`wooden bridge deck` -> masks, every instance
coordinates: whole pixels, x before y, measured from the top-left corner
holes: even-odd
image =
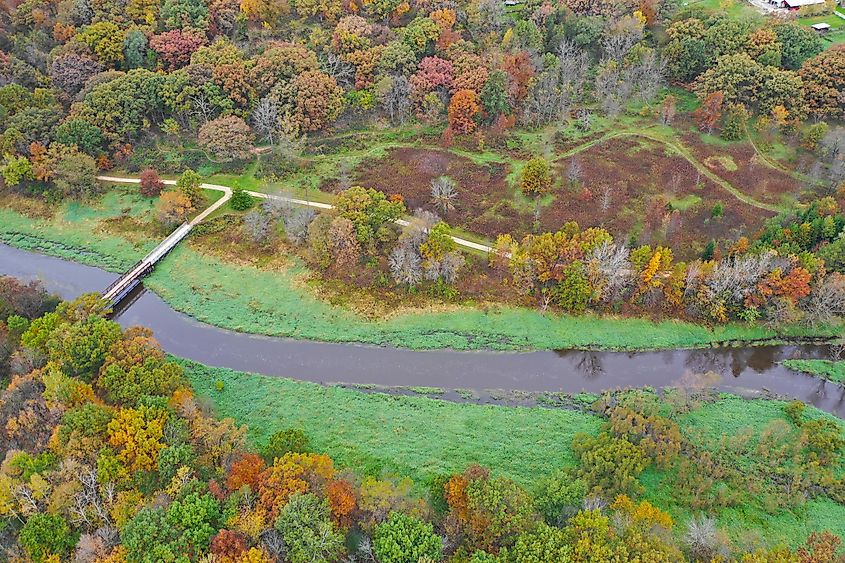
[[[158,261],[162,258],[187,236],[194,224],[186,222],[182,224],[141,260],[132,267],[102,292],[102,298],[114,306],[136,286],[145,275],[150,272]]]

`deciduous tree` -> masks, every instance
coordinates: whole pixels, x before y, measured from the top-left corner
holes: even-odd
[[[550,167],[548,161],[542,157],[535,157],[527,162],[522,172],[520,187],[523,193],[527,195],[538,195],[546,192],[551,188],[552,182]]]
[[[373,538],[373,552],[381,563],[416,563],[420,560],[439,560],[442,556],[442,542],[440,537],[433,532],[433,525],[401,513],[393,512],[384,523],[377,526]]]
[[[156,206],[156,215],[158,220],[163,224],[171,227],[185,222],[190,214],[194,211],[193,205],[188,197],[181,193],[176,191],[169,191],[162,194]]]
[[[810,115],[820,119],[841,119],[845,114],[845,102],[841,94],[845,89],[845,49],[832,48],[804,61],[799,74],[803,82],[804,90],[804,95]]]
[[[464,89],[456,92],[453,96],[449,105],[448,111],[449,119],[449,126],[458,134],[466,135],[474,132],[477,125],[475,121],[478,115],[480,107],[478,101],[478,95],[472,90]]]
[[[225,161],[248,158],[253,144],[254,136],[250,127],[242,118],[235,116],[228,116],[209,121],[200,128],[198,136],[198,141],[200,145],[210,150],[216,157]]]
[[[164,187],[164,184],[155,170],[151,168],[143,169],[139,175],[140,181],[140,193],[146,197],[158,197],[161,193]]]
[[[205,37],[193,32],[182,31],[181,29],[175,29],[152,36],[149,41],[149,45],[158,55],[160,63],[168,71],[173,71],[186,65],[190,62],[192,54],[206,42]]]
[[[692,114],[700,130],[711,133],[721,117],[724,100],[724,95],[719,91],[709,93],[702,102],[701,106]]]

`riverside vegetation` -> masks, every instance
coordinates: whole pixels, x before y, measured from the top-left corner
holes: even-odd
[[[169,358],[162,353],[149,330],[139,327],[124,330],[101,316],[102,305],[94,295],[59,304],[36,286],[0,277],[2,376],[7,387],[0,398],[4,460],[0,468],[0,533],[10,559],[100,561],[373,561],[585,561],[644,558],[655,561],[838,561],[845,507],[843,503],[845,430],[839,420],[798,402],[742,399],[721,395],[629,391],[595,397],[578,410],[461,405],[428,399],[371,394],[280,379],[267,379]],[[214,416],[209,399],[224,417]]]

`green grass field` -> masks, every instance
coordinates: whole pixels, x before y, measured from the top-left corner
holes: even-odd
[[[183,244],[167,257],[145,281],[145,285],[177,309],[204,322],[236,331],[326,341],[338,341],[393,345],[417,349],[434,348],[476,349],[547,349],[596,347],[610,349],[650,349],[699,347],[727,341],[770,339],[813,334],[834,335],[835,329],[810,330],[800,326],[778,332],[759,325],[734,324],[713,328],[673,320],[655,323],[645,319],[544,314],[532,309],[494,306],[482,310],[469,304],[438,312],[402,313],[385,320],[370,321],[346,308],[319,300],[303,281],[308,272],[300,262],[291,259],[288,266],[269,269],[228,263]],[[113,189],[93,206],[72,203],[63,205],[52,219],[34,219],[0,207],[0,240],[8,244],[118,271],[125,269],[157,244],[156,234],[140,229],[126,233],[104,228],[104,221],[120,217],[142,219],[150,213],[151,203],[123,187]]]
[[[600,424],[598,417],[573,411],[460,404],[423,397],[399,396],[372,393],[204,366],[180,359],[196,392],[211,399],[220,414],[249,425],[249,437],[254,444],[263,444],[273,432],[290,427],[299,427],[306,431],[316,450],[328,453],[342,465],[364,469],[368,473],[388,472],[422,481],[437,474],[462,470],[467,464],[477,463],[493,468],[525,485],[561,466],[572,466],[575,460],[569,444],[576,432],[596,433]],[[224,382],[224,391],[218,392],[215,385],[218,380]]]
[[[834,382],[845,383],[845,361],[815,360],[784,360],[783,365],[791,369],[811,374]]]
[[[574,466],[575,460],[570,444],[576,432],[597,433],[603,419],[585,412],[531,407],[510,407],[461,404],[422,397],[394,396],[245,373],[179,360],[198,395],[209,398],[218,414],[248,425],[250,442],[260,447],[273,432],[290,427],[303,428],[316,451],[329,454],[341,465],[359,468],[368,473],[386,472],[409,477],[422,484],[437,474],[461,471],[470,463],[479,463],[532,489],[537,481],[558,468]],[[738,507],[721,509],[717,515],[720,526],[737,533],[741,530],[777,543],[783,541],[796,546],[814,529],[845,530],[845,507],[826,498],[811,499],[798,509],[766,512],[758,499],[746,498]],[[747,400],[724,394],[718,401],[704,404],[686,414],[674,416],[684,434],[697,444],[717,443],[721,436],[735,437],[747,433],[753,446],[770,421],[785,420],[782,400]],[[652,468],[643,475],[647,498],[668,509],[679,524],[694,514],[674,497],[673,488],[664,472]],[[741,467],[758,462],[753,450],[730,458]],[[808,406],[806,417],[831,416]],[[217,391],[217,381],[223,382],[223,391]]]

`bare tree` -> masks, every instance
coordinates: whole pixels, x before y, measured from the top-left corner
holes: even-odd
[[[524,114],[526,122],[536,125],[544,125],[561,119],[569,112],[568,99],[559,83],[559,73],[554,69],[541,74],[534,84],[525,103]]]
[[[261,206],[262,211],[275,220],[280,220],[282,219],[294,211],[292,203],[281,199],[266,199]]]
[[[630,97],[633,87],[632,74],[613,60],[602,63],[596,75],[594,83],[595,95],[605,113],[612,118],[618,115],[625,103]]]
[[[700,516],[691,518],[687,524],[687,529],[683,537],[684,541],[692,555],[698,559],[704,560],[708,560],[717,555],[718,555],[719,543],[715,519],[701,514]]]
[[[660,117],[660,122],[664,125],[671,125],[675,118],[677,109],[676,102],[676,98],[670,94],[665,97],[661,106]]]
[[[819,144],[820,162],[813,166],[810,175],[815,179],[826,184],[831,194],[845,179],[845,127],[835,127],[830,129]]]
[[[432,203],[445,214],[455,209],[455,204],[458,194],[455,181],[447,176],[441,176],[431,181],[430,187]]]
[[[602,510],[606,507],[608,503],[604,499],[597,495],[591,495],[586,497],[582,501],[582,506],[585,511]]]
[[[630,70],[630,74],[634,89],[638,92],[640,97],[643,102],[648,102],[654,99],[664,82],[666,65],[664,61],[657,56],[654,50],[649,50],[644,54],[639,62],[631,66]]]
[[[352,175],[352,164],[346,160],[342,160],[338,166],[338,177],[337,179],[338,183],[337,190],[342,191],[352,187],[353,182]]]
[[[570,102],[576,102],[581,98],[589,69],[589,56],[587,52],[577,46],[574,42],[565,39],[558,45],[557,54],[559,61],[559,82],[567,89]]]
[[[444,254],[442,258],[438,260],[431,260],[427,261],[425,272],[426,279],[434,281],[441,278],[445,283],[450,284],[456,280],[459,271],[463,266],[465,261],[463,255],[458,251],[453,251]]]
[[[273,528],[268,529],[263,531],[260,536],[260,543],[268,553],[278,561],[284,560],[287,554],[287,547],[280,533]]]
[[[116,492],[113,483],[106,483],[101,486],[98,480],[96,469],[83,467],[76,475],[82,488],[73,496],[73,504],[70,510],[72,519],[76,525],[83,527],[90,531],[100,528],[111,529],[111,533],[102,532],[104,539],[108,539],[112,546],[116,543],[117,531],[111,528],[112,522],[108,507],[114,501]]]
[[[189,114],[201,124],[204,124],[216,117],[217,113],[217,109],[203,88],[197,94],[190,96],[190,107]]]
[[[330,52],[320,59],[320,64],[321,70],[325,73],[334,78],[338,85],[347,90],[354,84],[355,68],[352,64],[345,61],[337,54]]]
[[[577,117],[578,121],[577,126],[582,131],[589,131],[592,126],[592,116],[589,110],[585,108],[581,108],[583,109],[578,110]]]
[[[270,216],[262,211],[255,210],[246,214],[243,219],[244,231],[253,243],[260,244],[266,244],[271,240],[273,231],[273,222]]]
[[[606,28],[601,41],[602,50],[606,58],[614,61],[621,62],[634,45],[643,39],[644,31],[641,23],[635,16],[627,16],[615,20]]]
[[[483,33],[497,32],[502,30],[504,26],[506,15],[504,7],[504,3],[499,0],[479,0],[477,4],[478,16],[477,26],[471,26],[470,29],[476,28]]]
[[[389,85],[382,95],[382,105],[387,112],[390,119],[393,124],[404,125],[410,113],[411,107],[411,91],[410,84],[407,78],[403,76],[395,76],[390,79]]]
[[[536,125],[543,125],[566,117],[572,104],[582,96],[584,84],[589,66],[589,59],[586,53],[569,41],[565,40],[559,44],[557,65],[543,72],[535,82],[526,101],[524,112],[526,121]]]
[[[704,281],[704,285],[712,297],[723,294],[728,294],[738,302],[743,302],[745,298],[755,292],[759,281],[774,269],[780,267],[786,269],[789,265],[788,260],[779,257],[772,251],[756,254],[748,254],[719,262]]]
[[[589,270],[594,286],[603,288],[600,298],[607,303],[611,303],[621,298],[631,285],[633,278],[633,272],[629,258],[631,252],[626,246],[605,242],[592,251],[587,258],[587,262],[590,266]]]
[[[308,232],[308,228],[316,216],[316,212],[310,208],[299,208],[294,211],[283,218],[285,231],[288,239],[295,244],[302,244],[306,240]]]
[[[827,276],[821,283],[816,285],[803,304],[804,310],[806,314],[805,321],[812,325],[830,323],[838,317],[845,315],[845,276],[835,273]]]
[[[90,24],[93,20],[94,15],[94,11],[90,0],[75,0],[73,3],[78,20],[77,24],[84,25]]]
[[[613,187],[609,185],[604,185],[602,191],[600,205],[602,212],[606,213],[610,208],[612,204]]]
[[[414,286],[421,280],[422,276],[421,258],[413,248],[406,244],[398,244],[389,255],[389,264],[392,276],[395,282],[400,285]]]
[[[255,131],[272,146],[279,135],[279,106],[278,101],[270,97],[266,96],[261,99],[252,113],[251,120]]]
[[[419,254],[420,247],[425,241],[431,228],[442,220],[437,215],[429,211],[421,209],[417,209],[409,220],[408,225],[404,226],[399,238],[399,243],[408,246]]]
[[[573,156],[570,160],[567,169],[567,179],[569,183],[574,185],[580,180],[582,172],[582,168],[580,160],[577,156]]]

